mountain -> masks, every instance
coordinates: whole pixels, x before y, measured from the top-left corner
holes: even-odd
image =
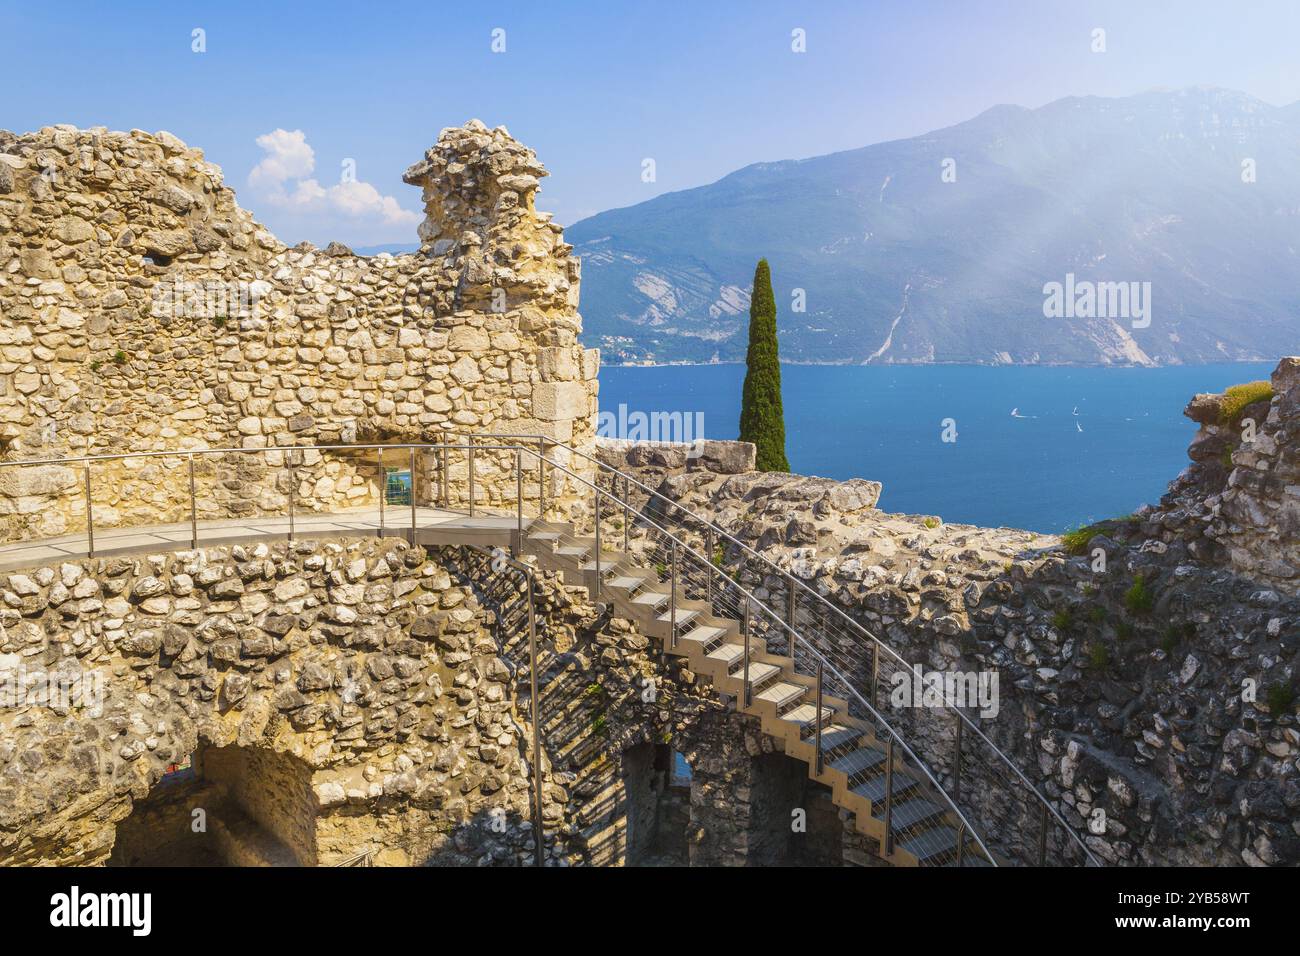
[[[999,105],[968,121],[930,134],[814,158],[754,164],[713,183],[589,217],[565,230],[583,260],[582,303],[586,345],[602,347],[607,362],[736,360],[745,355],[748,285],[757,258],[769,258],[776,292],[783,359],[802,362],[895,363],[939,362],[1161,364],[1272,359],[1300,346],[1300,104],[1279,108],[1226,89],[1192,89],[1119,98],[1071,97],[1034,109]],[[1045,316],[1045,285],[1054,282],[1079,291],[1091,283],[1134,283],[1135,305],[1149,287],[1149,320],[1123,311],[1114,296],[1100,318],[1085,306]],[[794,310],[796,289],[804,290],[806,311]]]

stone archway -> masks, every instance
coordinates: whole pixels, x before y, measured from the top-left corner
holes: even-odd
[[[317,863],[316,828],[317,803],[312,787],[312,769],[304,762],[288,754],[257,747],[200,745],[187,768],[166,774],[144,798],[136,801],[130,814],[117,824],[109,866],[165,865],[170,866],[309,866]]]

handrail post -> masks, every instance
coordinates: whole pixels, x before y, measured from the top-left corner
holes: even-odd
[[[293,451],[288,452],[290,464],[290,487],[288,495],[288,508],[289,522],[288,541],[293,542],[295,535],[295,504],[297,483],[296,476],[296,468],[297,460]]]
[[[468,485],[469,497],[468,512],[470,517],[473,517],[475,513],[475,483],[474,452],[473,437],[467,438],[468,446]]]
[[[957,836],[956,859],[956,867],[960,868],[963,864],[966,825],[964,820],[960,820],[958,825]]]
[[[601,593],[602,568],[601,563],[601,519],[600,492],[597,487],[594,492],[594,518],[595,530],[594,539],[595,561],[595,575],[594,598],[599,601]]]
[[[880,662],[880,644],[877,642],[873,644],[873,657],[872,674],[870,688],[870,703],[873,709],[878,707],[878,693]]]
[[[954,769],[953,800],[956,801],[960,799],[962,760],[962,741],[963,721],[960,710],[956,710],[957,720],[956,724]]]
[[[197,525],[196,502],[195,457],[191,453],[188,458],[188,469],[190,504],[191,550],[197,550]]]
[[[676,538],[670,542],[670,632],[668,644],[669,649],[675,649],[677,634],[677,566],[678,562]]]
[[[798,600],[798,595],[794,589],[794,575],[785,575],[785,623],[789,624],[790,632],[790,659],[794,660],[794,646],[798,636],[794,628],[794,613]],[[818,667],[823,666],[819,663]]]
[[[376,459],[378,476],[379,498],[379,537],[383,536],[385,528],[385,509],[387,489],[386,475],[382,459],[382,447],[377,447],[376,452]],[[415,479],[412,475],[412,487]]]
[[[1046,865],[1048,819],[1048,809],[1046,803],[1040,803],[1040,826],[1038,856],[1038,866],[1042,867]]]
[[[445,509],[449,508],[449,449],[445,430],[442,434],[442,446],[440,450],[440,465],[441,505]]]
[[[744,642],[743,675],[743,702],[746,707],[751,705],[752,699],[749,676],[750,672],[751,633],[750,622],[750,609],[748,596],[741,597],[743,602],[742,615],[742,631]]]
[[[410,535],[412,545],[416,544],[417,530],[416,479],[416,450],[413,445],[410,449],[410,457],[409,462],[411,487],[410,488]]]
[[[627,476],[624,476],[623,485],[623,550],[625,554],[629,552],[630,518],[629,489],[629,482]]]
[[[894,739],[892,734],[889,735],[886,748],[886,764],[885,771],[886,781],[884,823],[885,829],[885,856],[892,855],[893,849],[892,816],[892,791],[894,752]]]
[[[708,573],[706,575],[706,592],[708,602],[712,611],[713,595],[713,578],[716,567],[714,563],[715,549],[713,528],[711,524],[706,526],[706,553]]]
[[[87,516],[88,557],[92,559],[95,555],[94,541],[93,510],[91,487],[91,467],[88,461],[84,467],[84,486]]]
[[[541,727],[539,702],[534,583],[532,575],[527,574],[528,632],[530,671],[531,715],[533,738],[533,781],[535,866],[542,866],[544,857],[542,779],[540,748]]]
[[[543,519],[545,514],[545,466],[546,462],[545,455],[545,447],[546,439],[543,437],[538,439],[538,469],[539,491],[539,508],[538,515],[539,519]]]
[[[514,548],[516,558],[522,552],[523,532],[523,483],[522,460],[522,449],[516,449],[516,492],[517,496],[516,507],[516,534]]]
[[[816,686],[816,699],[814,720],[815,724],[815,744],[816,748],[815,771],[816,776],[820,776],[823,771],[822,726],[823,694],[823,674],[824,666],[823,661],[819,658],[817,667]]]

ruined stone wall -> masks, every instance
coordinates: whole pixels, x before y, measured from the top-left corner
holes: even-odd
[[[373,503],[380,481],[373,454],[307,453],[291,457],[278,449],[297,445],[440,440],[448,431],[538,434],[581,445],[591,440],[598,354],[579,345],[579,264],[548,215],[534,209],[541,163],[504,131],[475,122],[446,131],[404,178],[422,189],[426,212],[419,254],[359,258],[340,246],[287,248],[238,206],[219,169],[169,134],[52,127],[19,136],[0,130],[0,444],[8,461],[161,449],[275,449],[270,453],[199,459],[200,517],[284,512],[290,492],[304,511]],[[93,476],[94,518],[99,526],[188,519],[188,480],[183,457],[97,464]],[[51,465],[0,471],[0,504],[6,538],[47,536],[80,529],[86,523],[81,473]],[[476,461],[478,503],[513,502],[515,490],[505,457],[482,454]],[[467,461],[451,456],[452,482],[463,490]],[[421,459],[417,469],[430,475],[438,462]],[[406,453],[395,453],[385,464],[406,466]],[[539,486],[532,476],[525,493],[535,500]]]
[[[1239,418],[1249,418],[1257,426],[1250,440],[1244,440],[1240,423],[1225,424],[1201,415],[1201,429],[1192,447],[1201,463],[1216,450],[1231,455],[1226,484],[1192,504],[1190,517],[1202,519],[1205,535],[1225,549],[1232,567],[1241,574],[1293,594],[1300,594],[1300,356],[1283,359],[1271,375],[1273,398],[1265,405],[1244,409]],[[1217,408],[1217,402],[1195,403],[1186,412],[1191,416],[1198,407]]]
[[[937,516],[887,514],[874,508],[879,485],[769,474],[713,475],[701,470],[671,474],[657,487],[664,496],[708,516],[849,614],[901,655],[930,673],[997,674],[998,712],[985,719],[969,706],[966,712],[1039,788],[1099,859],[1118,865],[1294,865],[1300,857],[1300,598],[1292,586],[1297,555],[1295,436],[1300,430],[1295,358],[1276,370],[1272,402],[1254,410],[1263,426],[1252,444],[1207,421],[1191,448],[1192,465],[1158,505],[1095,527],[1070,553],[1058,537],[945,523]],[[998,842],[1033,859],[1038,820],[1012,813],[1010,778],[967,735],[961,802]],[[951,714],[937,709],[885,707],[885,711],[944,783],[951,787],[955,744]],[[731,549],[722,564],[761,597],[783,607],[784,573],[770,573]],[[657,466],[645,455],[624,465],[652,474]],[[815,631],[823,621],[802,615],[800,625]],[[858,688],[867,688],[870,674],[858,672]],[[846,661],[853,642],[843,637]]]
[[[448,548],[431,555],[398,539],[363,538],[336,542],[307,541],[67,563],[9,575],[0,588],[0,687],[7,696],[0,710],[0,865],[223,861],[247,865],[338,864],[366,853],[375,865],[524,865],[533,861],[528,633],[519,623],[519,584],[477,552]],[[545,838],[548,865],[620,865],[628,860],[629,787],[651,787],[653,780],[627,766],[627,755],[640,746],[669,746],[685,754],[695,772],[685,813],[664,803],[657,819],[677,828],[655,843],[673,862],[741,865],[769,860],[799,843],[781,827],[803,795],[791,793],[787,766],[774,783],[761,758],[773,755],[774,742],[672,660],[661,662],[651,641],[550,576],[538,579]],[[830,820],[807,845],[862,847],[848,820]],[[161,782],[167,769],[195,753],[194,782]],[[196,807],[208,815],[203,835],[188,829]],[[50,675],[61,675],[69,696],[50,696]]]

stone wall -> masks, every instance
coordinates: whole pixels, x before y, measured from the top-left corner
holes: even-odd
[[[476,551],[447,548],[430,555],[397,539],[365,539],[236,547],[68,563],[8,576],[0,589],[0,686],[8,696],[0,713],[0,864],[195,863],[336,865],[364,854],[376,865],[520,865],[532,862],[531,719],[526,629],[519,626],[519,583]],[[775,743],[672,659],[661,662],[651,641],[592,605],[584,592],[538,577],[545,840],[550,866],[627,863],[633,789],[660,788],[647,807],[662,833],[648,844],[651,861],[745,865],[799,852],[807,858],[857,859],[863,843],[845,819],[827,819],[806,839],[787,832],[793,804],[815,798],[791,788],[797,769],[770,770]],[[688,792],[665,793],[662,774],[628,756],[639,748],[679,750],[695,771]],[[167,769],[195,754],[195,780],[176,782]],[[207,814],[202,835],[188,829],[195,808]],[[69,696],[49,695],[52,674]]]
[[[1272,398],[1243,408],[1225,421],[1222,395],[1204,394],[1195,396],[1184,412],[1201,426],[1189,449],[1192,465],[1172,486],[1158,508],[1143,516],[1145,521],[1176,531],[1200,556],[1230,564],[1239,574],[1292,594],[1300,594],[1300,425],[1300,357],[1284,358],[1271,375]]]
[[[0,130],[0,445],[10,461],[142,451],[229,448],[272,451],[200,458],[197,473],[201,517],[284,512],[291,492],[303,511],[373,503],[380,481],[372,453],[284,453],[288,446],[440,440],[448,431],[538,434],[584,446],[592,437],[598,355],[578,344],[579,263],[534,198],[543,169],[533,153],[507,135],[476,122],[445,131],[404,178],[422,189],[425,206],[420,253],[360,258],[341,246],[287,248],[238,205],[219,168],[169,134],[52,127],[19,136]],[[183,457],[96,464],[93,477],[94,519],[98,526],[188,519],[188,480]],[[0,505],[6,538],[48,536],[85,527],[82,474],[67,467],[0,468]],[[478,503],[514,502],[508,456],[478,455]],[[454,487],[464,488],[465,456],[451,456]],[[429,475],[438,463],[422,459],[416,468]],[[539,485],[531,479],[525,493],[535,500]],[[385,464],[407,465],[400,451]]]
[[[722,564],[761,597],[783,607],[786,572],[803,581],[926,672],[998,675],[999,707],[989,719],[965,711],[1040,789],[1097,857],[1112,864],[1292,865],[1300,861],[1300,601],[1292,585],[1297,552],[1295,435],[1300,433],[1295,359],[1284,359],[1273,376],[1275,397],[1255,412],[1263,426],[1252,444],[1208,421],[1191,448],[1192,464],[1159,505],[1142,509],[1132,518],[1100,523],[1066,548],[1059,537],[944,523],[938,516],[888,514],[874,509],[879,485],[757,473],[718,475],[699,470],[668,475],[657,487],[661,494],[715,520],[735,537],[760,550],[781,570],[774,574],[730,548]],[[998,846],[1034,858],[1037,818],[1015,815],[1009,773],[966,738],[961,802]],[[952,719],[939,709],[901,707],[885,710],[940,778],[951,786],[955,745]],[[653,463],[624,460],[624,465],[653,475]],[[845,661],[859,641],[841,635]],[[800,623],[815,632],[823,621],[803,615]],[[869,674],[857,672],[859,689],[869,685]]]

